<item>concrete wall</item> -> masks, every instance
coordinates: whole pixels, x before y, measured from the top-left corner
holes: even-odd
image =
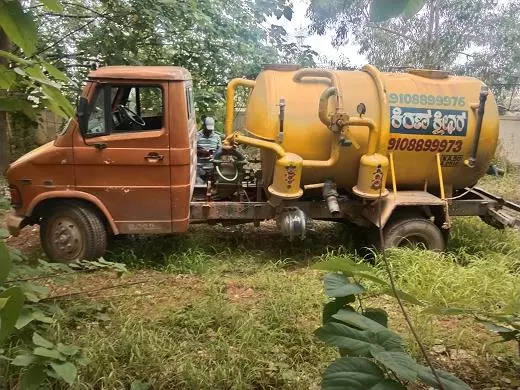
[[[501,116],[500,119],[499,145],[500,151],[509,162],[515,165],[520,165],[520,116]]]

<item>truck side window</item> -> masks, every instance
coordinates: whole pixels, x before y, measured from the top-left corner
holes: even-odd
[[[104,106],[105,102],[104,97],[104,88],[100,88],[97,93],[97,95],[94,106],[92,108],[89,117],[88,124],[87,135],[93,136],[106,133],[105,124],[105,110]]]
[[[122,85],[120,86],[112,86],[111,91],[112,99],[111,103],[112,111],[112,133],[118,133],[153,130],[157,130],[163,128],[164,107],[162,87],[156,86],[138,86]]]

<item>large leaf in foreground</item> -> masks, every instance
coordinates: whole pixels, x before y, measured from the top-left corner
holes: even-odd
[[[21,311],[23,306],[25,297],[22,291],[19,287],[12,287],[0,293],[0,298],[8,298],[8,300],[0,311],[0,342],[4,341],[14,329],[16,322]]]
[[[316,330],[315,334],[318,338],[327,343],[342,349],[351,356],[356,356],[367,357],[371,356],[371,350],[378,351],[403,351],[402,342],[399,336],[387,329],[377,332],[365,331],[361,331],[341,323],[329,322]]]
[[[330,297],[336,298],[337,297],[346,297],[346,296],[359,294],[365,292],[365,289],[360,285],[356,283],[351,283],[349,279],[345,276],[341,274],[337,273],[328,273],[324,279],[325,293]]]
[[[323,376],[322,385],[322,390],[343,390],[347,389],[352,390],[404,390],[406,389],[397,382],[387,379],[384,375],[383,371],[375,364],[369,360],[363,358],[349,357],[344,357],[338,359],[327,368]]]

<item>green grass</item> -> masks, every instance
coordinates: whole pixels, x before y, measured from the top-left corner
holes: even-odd
[[[506,173],[502,177],[498,177],[487,175],[481,178],[478,185],[493,193],[503,197],[508,200],[520,203],[520,168],[516,167],[507,167]]]
[[[306,241],[290,243],[281,238],[272,224],[262,225],[260,232],[251,226],[235,227],[196,227],[186,236],[116,240],[111,246],[106,260],[124,262],[136,273],[126,281],[146,280],[146,283],[75,298],[61,303],[63,311],[58,317],[57,332],[60,341],[82,346],[91,360],[89,365],[81,368],[74,389],[123,389],[138,380],[150,383],[153,389],[318,389],[323,369],[337,356],[337,351],[318,341],[312,333],[320,325],[322,304],[326,301],[322,289],[322,274],[310,268],[313,263],[332,257],[362,259],[354,250],[355,232],[340,224],[316,224]],[[498,310],[508,305],[518,305],[520,292],[520,233],[511,230],[497,231],[475,218],[456,219],[447,254],[434,254],[417,250],[398,249],[389,253],[392,269],[400,288],[433,305],[477,308],[481,310]],[[492,356],[516,357],[515,347],[505,344],[487,347],[495,338],[470,318],[429,316],[409,305],[408,310],[425,345],[430,348],[440,340],[451,352],[463,348],[470,357],[452,361],[444,356],[433,355],[437,364],[459,375],[477,389],[499,385],[501,376],[511,377],[510,366],[495,360]],[[364,299],[365,306],[385,308],[390,316],[390,325],[406,339],[413,354],[420,359],[418,350],[393,299],[377,295]],[[68,286],[57,286],[71,291],[88,290],[112,283],[123,283],[104,273],[76,274]],[[380,259],[364,259],[380,277],[387,278]]]

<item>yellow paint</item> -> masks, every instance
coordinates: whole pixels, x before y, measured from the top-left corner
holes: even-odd
[[[436,163],[438,174],[439,181],[440,187],[440,191],[441,199],[446,199],[445,194],[444,182],[443,177],[441,162],[441,158],[439,153],[437,153],[436,156]]]
[[[234,117],[234,101],[235,91],[238,86],[242,86],[248,88],[254,88],[256,82],[252,80],[242,79],[234,79],[227,85],[226,96],[226,112],[225,131],[225,135],[227,136],[231,135],[233,131]]]
[[[485,172],[496,148],[498,133],[498,112],[494,97],[490,94],[487,101],[475,169],[464,167],[463,160],[469,156],[476,122],[476,109],[482,82],[474,78],[455,76],[432,77],[436,72],[396,73],[382,73],[372,66],[365,66],[361,71],[303,70],[266,70],[260,73],[255,82],[233,81],[228,89],[226,135],[232,133],[232,99],[236,86],[245,84],[253,89],[248,102],[245,124],[247,134],[234,137],[237,142],[260,147],[265,187],[279,180],[278,161],[289,153],[301,157],[303,167],[300,186],[322,183],[329,179],[334,180],[338,188],[350,191],[355,185],[360,196],[373,197],[374,191],[370,186],[375,161],[387,170],[389,152],[393,153],[392,174],[385,184],[401,190],[422,190],[426,181],[432,190],[439,189],[441,185],[436,164],[443,164],[445,156],[462,156],[462,161],[455,166],[443,166],[444,183],[458,189],[474,184]],[[391,107],[399,107],[406,113],[415,108],[420,114],[430,112],[431,122],[437,112],[447,117],[452,112],[465,113],[466,135],[434,135],[430,132],[408,134],[391,132],[392,120]],[[401,141],[405,139],[424,142],[461,141],[460,151],[419,150],[388,150],[390,138]],[[280,128],[279,117],[279,104],[281,97],[286,101],[283,140],[282,144],[277,142]],[[361,102],[366,106],[366,113],[360,117],[356,109]]]
[[[274,171],[273,182],[268,188],[269,193],[279,198],[286,199],[297,199],[303,195],[303,191],[300,184],[303,165],[303,161],[299,155],[288,153],[283,157],[279,158],[276,162]]]
[[[353,192],[358,196],[369,199],[375,199],[380,197],[384,197],[388,195],[388,190],[383,186],[385,185],[388,172],[389,163],[388,158],[380,154],[375,153],[373,154],[366,154],[362,156],[359,165],[359,171],[357,185],[353,187]]]
[[[395,168],[394,164],[393,153],[389,153],[389,158],[391,174],[392,182],[393,193],[395,197],[397,194],[397,186],[395,172]]]

